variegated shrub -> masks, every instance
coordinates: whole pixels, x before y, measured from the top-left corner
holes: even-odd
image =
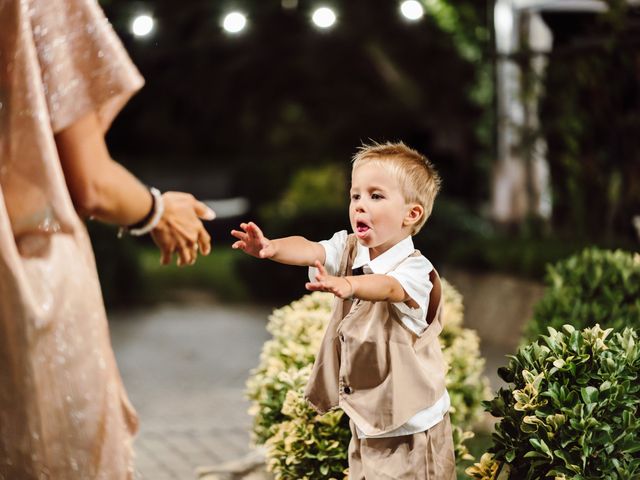
[[[612,329],[602,330],[599,325],[581,331],[565,324],[560,331],[549,327],[549,335],[523,347],[511,359],[509,365],[499,370],[500,376],[511,385],[501,389],[487,406],[495,417],[501,418],[494,432],[494,445],[479,463],[467,469],[467,475],[482,480],[511,479],[515,480],[552,479],[560,480],[631,479],[640,478],[640,347],[635,330],[629,328],[613,333]]]

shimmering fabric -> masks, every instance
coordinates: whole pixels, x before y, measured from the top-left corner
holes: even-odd
[[[97,4],[89,0],[0,0],[0,480],[53,480],[132,479],[131,440],[138,421],[126,397],[113,355],[93,255],[86,230],[74,210],[63,176],[53,135],[92,110],[97,112],[105,131],[120,108],[143,83]]]

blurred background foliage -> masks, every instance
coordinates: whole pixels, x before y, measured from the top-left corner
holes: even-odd
[[[338,23],[329,31],[320,31],[309,24],[312,1],[300,0],[294,9],[284,9],[280,1],[148,1],[100,0],[106,12],[147,82],[118,118],[107,136],[112,155],[147,182],[165,189],[185,189],[204,199],[247,198],[251,209],[242,217],[222,219],[208,225],[214,239],[214,253],[195,267],[159,269],[150,241],[115,241],[112,229],[91,228],[107,303],[113,305],[167,298],[182,289],[203,288],[228,301],[251,299],[277,304],[302,295],[305,274],[299,270],[246,258],[230,249],[229,229],[244,219],[258,222],[268,236],[303,234],[319,241],[348,226],[346,206],[351,157],[361,142],[402,140],[429,156],[444,178],[443,191],[423,232],[414,241],[436,265],[456,265],[471,269],[501,270],[542,280],[546,263],[563,258],[589,245],[633,250],[638,243],[630,218],[640,213],[640,137],[635,133],[640,122],[640,18],[625,2],[610,0],[610,12],[604,15],[545,14],[544,18],[554,35],[554,49],[548,57],[539,131],[531,133],[547,140],[554,208],[551,220],[506,228],[491,221],[488,210],[495,151],[495,55],[492,30],[493,2],[482,0],[424,0],[425,17],[410,24],[399,15],[397,2],[376,0],[329,1],[338,12]],[[222,31],[218,21],[231,7],[246,11],[250,19],[247,31],[233,38]],[[155,34],[147,39],[134,38],[128,28],[133,14],[151,10],[157,22]]]
[[[626,2],[609,0],[610,11],[603,15],[586,17],[577,21],[565,15],[547,16],[546,20],[554,33],[554,50],[550,57],[545,82],[546,94],[542,103],[541,132],[548,142],[554,205],[554,226],[557,231],[579,236],[599,239],[633,235],[630,218],[640,212],[640,143],[637,134],[640,123],[640,16],[629,8]]]

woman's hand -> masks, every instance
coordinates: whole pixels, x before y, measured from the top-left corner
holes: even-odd
[[[246,253],[257,258],[266,259],[272,258],[276,252],[273,242],[266,238],[260,228],[253,222],[239,224],[242,231],[232,230],[231,234],[238,239],[231,247],[235,249],[241,249]]]
[[[322,291],[331,293],[342,299],[347,299],[352,297],[354,293],[354,289],[351,282],[345,277],[340,277],[328,275],[324,266],[318,261],[316,261],[315,266],[318,270],[315,282],[308,282],[305,286],[307,290],[314,291]]]
[[[211,239],[201,220],[214,220],[215,212],[201,202],[197,200],[190,194],[182,192],[166,192],[163,194],[164,212],[158,225],[151,233],[152,238],[161,251],[161,263],[165,265],[170,263],[175,252],[178,256],[177,261],[177,266],[194,264],[198,255],[198,250],[204,255],[209,255],[211,248]]]

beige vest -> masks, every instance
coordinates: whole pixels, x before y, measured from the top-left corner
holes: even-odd
[[[442,328],[442,304],[441,285],[438,273],[434,270],[429,274],[433,285],[430,297],[427,318],[429,325],[423,334],[419,337],[403,325],[395,308],[391,303],[356,300],[352,303],[336,297],[333,312],[306,388],[305,397],[320,414],[340,406],[366,435],[377,435],[389,432],[403,425],[417,413],[433,405],[445,393],[445,377],[446,367],[438,338]],[[348,239],[338,275],[350,275],[357,248],[357,239],[352,233]],[[413,255],[420,255],[417,250]]]

